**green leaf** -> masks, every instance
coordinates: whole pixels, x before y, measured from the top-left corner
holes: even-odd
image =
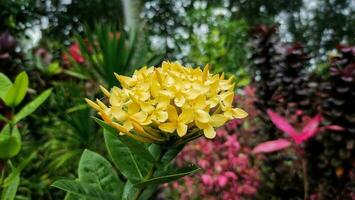
[[[6,179],[5,178],[4,185],[5,187],[9,186],[16,177],[20,175],[21,171],[29,164],[32,159],[34,159],[37,154],[38,153],[34,152],[33,153],[21,162],[18,167],[15,168]]]
[[[14,125],[15,124],[35,111],[50,95],[52,91],[52,89],[47,89],[47,90],[43,92],[32,101],[23,107],[15,116],[13,120]]]
[[[97,123],[105,129],[112,133],[112,134],[117,135],[116,137],[127,147],[131,150],[130,151],[136,155],[140,156],[143,159],[150,163],[154,163],[155,165],[159,165],[159,164],[145,146],[145,145],[130,138],[126,136],[119,136],[115,133],[117,133],[116,129],[115,129],[108,125],[103,121],[99,119],[95,118],[94,118]]]
[[[89,78],[84,74],[79,72],[68,70],[63,70],[64,73],[75,78],[82,79],[82,80],[86,80]]]
[[[13,133],[14,134],[10,134],[10,127],[8,123],[3,129],[0,134],[0,159],[6,159],[4,160],[11,158],[15,156],[20,152],[21,146],[21,140],[18,131],[17,127],[14,128]],[[17,133],[16,131],[17,129]]]
[[[109,154],[115,165],[126,178],[132,182],[137,182],[143,179],[143,178],[148,172],[148,166],[146,163],[146,161],[134,155],[133,154],[128,147],[127,147],[118,139],[117,135],[113,134],[106,129],[104,129],[104,135],[107,151],[108,149]]]
[[[117,131],[116,129],[110,126],[103,121],[95,117],[92,117],[100,126],[109,132],[115,135],[115,134]]]
[[[9,185],[3,189],[1,197],[1,200],[14,200],[16,195],[17,190],[20,182],[20,176],[18,173],[17,176],[13,178],[13,179]]]
[[[58,61],[54,62],[53,62],[48,65],[46,73],[50,75],[54,75],[57,74],[61,72],[61,68]]]
[[[118,197],[120,196],[123,190],[123,182],[119,179],[117,174],[111,165],[105,158],[98,154],[89,150],[85,150],[80,160],[79,165],[78,171],[79,177],[79,181],[91,184],[104,191],[110,192]]]
[[[4,74],[2,73],[0,73],[0,98],[4,98],[2,97],[7,94],[8,90],[11,88],[12,84],[11,80]]]
[[[81,198],[80,196],[67,192],[66,196],[65,196],[64,200],[85,200],[85,198]]]
[[[119,140],[121,140],[122,143],[131,150],[132,153],[139,156],[143,159],[150,163],[157,165],[159,165],[159,164],[154,158],[143,143],[138,142],[135,140],[126,136],[117,136]]]
[[[172,160],[176,158],[176,157],[181,151],[184,147],[186,145],[181,145],[171,148],[169,148],[164,155],[161,160],[162,166],[167,166]]]
[[[25,96],[27,91],[29,82],[28,77],[26,72],[21,72],[16,78],[14,83],[8,90],[6,94],[3,98],[4,101],[7,106],[14,107],[21,103]]]
[[[159,186],[160,185],[151,185],[147,187],[146,187],[140,197],[139,200],[142,200],[151,199],[152,195],[156,192]]]
[[[173,181],[185,176],[188,175],[195,173],[201,170],[201,169],[195,166],[188,166],[190,167],[186,167],[179,169],[171,171],[164,172],[159,175],[158,177],[150,178],[152,179],[142,181],[133,185],[136,187],[144,187],[150,185],[162,184],[165,183]]]
[[[96,199],[105,200],[113,200],[117,199],[117,197],[111,193],[102,190],[92,185],[78,181],[63,179],[65,180],[61,180],[55,181],[52,185],[52,186],[68,192],[74,194],[72,195],[77,195],[85,198],[91,200],[98,200]]]
[[[135,194],[138,192],[138,188],[134,187],[134,185],[129,181],[127,181],[124,188],[122,195],[122,200],[129,200],[133,199]]]

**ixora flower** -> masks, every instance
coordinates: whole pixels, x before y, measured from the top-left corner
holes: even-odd
[[[327,129],[335,131],[342,131],[343,129],[342,127],[335,125],[331,125],[323,127],[319,127],[320,121],[321,123],[322,118],[320,114],[318,114],[310,120],[308,122],[299,133],[286,119],[274,112],[268,109],[267,113],[271,120],[275,125],[279,129],[291,137],[295,144],[299,145],[308,140],[324,129]],[[255,153],[268,153],[277,151],[285,149],[292,145],[291,141],[287,139],[275,139],[277,140],[268,141],[260,144],[255,147],[252,152]]]
[[[225,80],[223,75],[214,75],[210,73],[207,64],[203,70],[197,68],[185,67],[177,62],[163,62],[161,67],[145,67],[135,71],[132,77],[115,74],[122,87],[114,87],[109,91],[100,85],[101,90],[108,99],[109,105],[105,105],[102,101],[96,99],[96,103],[88,99],[85,100],[90,106],[97,110],[102,119],[109,125],[117,130],[122,135],[126,135],[141,142],[156,143],[165,142],[175,138],[176,139],[186,138],[193,139],[203,135],[207,138],[214,138],[216,135],[215,128],[222,126],[228,121],[235,118],[241,119],[246,117],[247,113],[243,110],[239,108],[233,108],[232,104],[234,97],[234,84],[232,78]]]

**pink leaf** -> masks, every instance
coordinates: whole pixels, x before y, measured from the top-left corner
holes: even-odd
[[[268,111],[267,109],[267,113],[271,120],[275,125],[278,128],[290,136],[294,139],[298,136],[298,134],[296,130],[294,128],[287,120],[276,113],[269,109]]]
[[[321,120],[321,115],[317,114],[319,115],[317,115],[309,121],[303,129],[301,135],[300,135],[297,137],[295,139],[296,144],[299,144],[309,139],[318,133],[320,129],[318,128]]]
[[[291,145],[291,142],[285,139],[278,139],[276,140],[268,141],[260,144],[255,147],[252,151],[254,154],[261,153],[269,153],[277,151],[279,151],[288,147]]]
[[[325,129],[336,131],[344,131],[345,130],[344,127],[342,127],[338,125],[329,125],[324,127],[327,128]]]

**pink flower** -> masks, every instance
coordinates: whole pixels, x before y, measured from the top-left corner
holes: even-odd
[[[218,186],[222,187],[226,186],[228,182],[228,178],[226,176],[222,175],[217,177],[217,182]]]
[[[209,163],[207,160],[201,159],[203,160],[200,160],[199,159],[198,164],[201,168],[205,168],[204,169],[208,167]]]
[[[233,180],[236,180],[237,179],[237,175],[233,172],[232,171],[228,171],[224,173],[224,177],[225,176]]]
[[[240,185],[239,192],[247,195],[253,195],[257,192],[256,188],[246,184],[245,184],[241,186]]]
[[[70,45],[69,50],[69,52],[71,56],[76,62],[80,64],[84,63],[84,61],[85,61],[83,56],[82,55],[78,44],[76,43],[72,43],[74,44]]]
[[[216,133],[218,137],[222,137],[228,134],[226,130],[222,128],[218,128],[220,129],[217,129]]]
[[[201,176],[202,182],[204,184],[209,186],[213,185],[213,180],[211,176],[207,174],[205,174]]]

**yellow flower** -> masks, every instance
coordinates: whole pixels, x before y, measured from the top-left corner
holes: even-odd
[[[160,129],[167,132],[172,133],[177,130],[177,134],[181,137],[182,137],[187,134],[188,125],[187,125],[190,120],[191,120],[190,113],[188,112],[182,112],[179,116],[176,109],[174,106],[169,105],[168,109],[168,122],[163,123],[159,125],[159,129]]]
[[[130,77],[115,74],[122,88],[114,87],[110,91],[101,86],[101,90],[108,100],[106,106],[102,101],[98,100],[96,102],[86,99],[87,103],[96,110],[104,121],[109,125],[118,130],[121,135],[123,134],[142,142],[150,142],[161,143],[170,140],[182,140],[186,137],[193,138],[202,134],[209,138],[214,138],[216,134],[215,128],[220,127],[228,121],[234,118],[243,118],[247,116],[246,112],[239,108],[233,108],[234,90],[234,86],[233,79],[224,80],[224,74],[220,75],[212,75],[207,64],[202,71],[200,68],[185,67],[177,62],[163,62],[161,66],[157,68],[151,67],[144,67],[137,71]]]

